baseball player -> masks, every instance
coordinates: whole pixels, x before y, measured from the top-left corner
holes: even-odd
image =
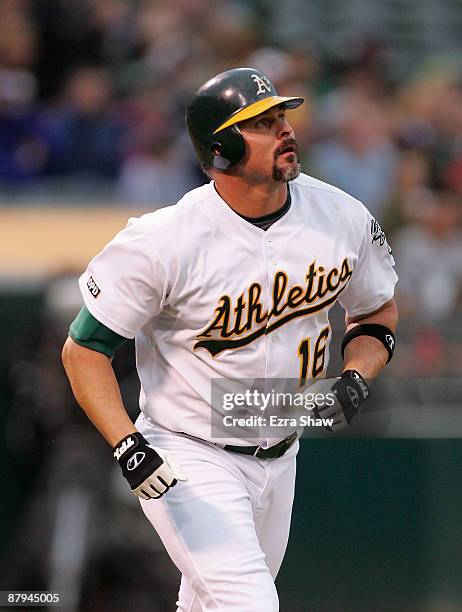
[[[280,608],[274,582],[287,545],[293,496],[299,432],[297,428],[280,438],[269,436],[240,437],[234,430],[216,439],[210,421],[221,409],[211,401],[212,380],[266,379],[300,379],[301,386],[313,378],[315,391],[329,393],[334,400],[316,408],[317,416],[330,418],[328,429],[335,430],[347,426],[369,396],[368,379],[375,377],[393,355],[397,314],[393,296],[396,280],[391,253],[380,227],[361,203],[334,187],[300,173],[297,143],[287,115],[304,101],[299,97],[280,97],[267,76],[257,69],[237,68],[215,76],[198,90],[187,108],[186,123],[199,160],[211,182],[186,194],[176,205],[133,219],[91,262],[79,281],[85,305],[73,323],[63,350],[63,362],[77,400],[110,445],[128,483],[182,575],[177,607],[181,612],[274,612]],[[139,417],[134,425],[126,413],[110,360],[123,342],[135,336],[137,367],[141,384]],[[346,332],[342,346],[344,365],[339,377],[324,379],[329,357],[329,310],[337,300],[346,311]]]

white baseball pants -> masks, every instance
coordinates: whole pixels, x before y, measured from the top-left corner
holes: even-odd
[[[169,555],[182,574],[177,612],[278,612],[279,602],[274,582],[287,546],[295,482],[295,459],[298,449],[298,440],[282,458],[262,460],[249,456],[226,451],[209,443],[168,432],[155,427],[141,415],[136,424],[141,433],[154,445],[172,452],[189,477],[187,482],[179,482],[160,499],[140,500],[144,512],[162,540]]]

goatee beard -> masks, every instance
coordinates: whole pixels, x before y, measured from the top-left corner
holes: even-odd
[[[297,164],[297,167],[280,168],[276,164],[273,166],[273,170],[272,177],[274,181],[281,182],[289,182],[297,178],[300,174],[301,168],[300,164]]]

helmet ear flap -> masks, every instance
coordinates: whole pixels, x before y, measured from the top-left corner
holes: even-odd
[[[230,165],[230,161],[223,157],[223,147],[221,143],[215,141],[212,143],[211,150],[213,155],[212,162],[212,166],[217,169],[222,170],[226,170]]]
[[[222,155],[222,145],[218,142],[213,142],[211,148],[213,155],[220,156]]]
[[[218,142],[213,142],[211,148],[213,156],[212,164],[214,168],[221,170],[225,170],[229,168],[231,162],[223,156],[223,146]]]
[[[220,170],[225,170],[237,164],[243,158],[245,151],[245,142],[236,124],[230,127],[217,134],[220,140],[214,141],[211,146],[211,151],[213,155],[212,166]]]

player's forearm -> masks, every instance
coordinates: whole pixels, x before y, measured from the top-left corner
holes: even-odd
[[[351,340],[345,351],[344,370],[355,370],[361,374],[366,379],[372,379],[380,372],[387,363],[388,353],[381,342],[375,338],[368,336],[361,336]]]
[[[364,378],[369,379],[374,378],[383,368],[386,364],[389,356],[388,352],[380,340],[374,337],[363,335],[352,339],[347,345],[345,349],[344,360],[344,370],[357,370]],[[372,323],[382,325],[390,329],[394,332],[396,330],[398,319],[398,313],[394,300],[389,300],[380,310],[365,317],[346,320],[347,327],[347,331],[361,324]]]
[[[123,405],[118,383],[109,358],[103,354],[78,345],[69,337],[64,346],[62,354],[63,364],[70,382],[75,398],[90,419],[109,443],[114,446],[124,437],[136,430]]]

